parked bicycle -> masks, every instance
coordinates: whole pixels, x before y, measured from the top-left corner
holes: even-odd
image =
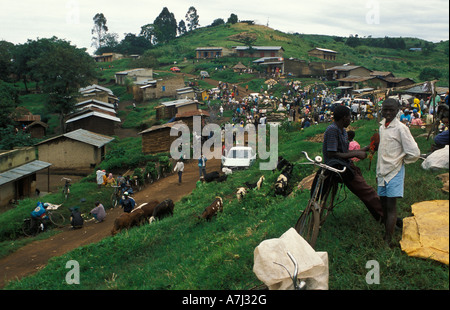
[[[57,210],[62,205],[54,205],[50,204],[46,209],[47,219],[43,219],[37,218],[32,219],[31,217],[24,219],[22,226],[22,232],[27,236],[34,236],[39,233],[44,231],[46,226],[50,223],[59,228],[63,227],[65,223],[65,218],[61,211]]]
[[[316,175],[312,185],[310,198],[306,207],[299,218],[294,228],[314,249],[318,237],[319,231],[328,216],[336,205],[334,201],[337,196],[340,183],[342,189],[342,183],[339,182],[342,178],[340,174],[344,172],[346,168],[345,167],[341,170],[332,167],[322,163],[322,159],[319,155],[313,160],[309,158],[307,153],[303,152],[309,162],[304,164],[313,164],[320,168]]]
[[[71,183],[70,185],[71,180],[72,179],[63,177],[61,180],[61,181],[65,180],[65,184],[62,191],[62,194],[65,199],[67,199],[70,193],[70,187]]]
[[[114,209],[119,203],[122,197],[122,195],[121,186],[117,185],[118,186],[112,186],[114,189],[113,193],[111,195],[111,204]]]

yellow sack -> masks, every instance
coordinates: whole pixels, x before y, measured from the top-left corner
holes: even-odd
[[[416,203],[412,205],[412,212],[414,216],[403,219],[403,228],[402,239],[400,243],[402,250],[410,256],[431,259],[447,264],[449,264],[449,200],[435,200]]]

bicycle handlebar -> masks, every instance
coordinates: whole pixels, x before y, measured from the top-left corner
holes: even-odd
[[[322,163],[322,159],[320,156],[316,156],[314,160],[313,160],[308,156],[307,152],[303,151],[302,152],[310,163],[325,169],[332,171],[336,173],[341,173],[345,172],[346,168],[346,167],[340,170]],[[306,164],[308,164],[307,162]]]

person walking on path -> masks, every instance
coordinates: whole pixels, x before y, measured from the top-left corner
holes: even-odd
[[[206,166],[207,158],[203,155],[201,155],[198,161],[199,172],[199,176],[201,179],[202,175],[204,178],[206,174]]]
[[[180,158],[175,166],[174,171],[176,171],[178,174],[178,185],[181,185],[182,179],[182,175],[184,168],[184,163],[182,158]]]

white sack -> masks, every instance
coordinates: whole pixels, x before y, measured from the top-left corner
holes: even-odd
[[[280,264],[286,267],[293,276],[294,264],[286,253],[290,252],[298,264],[298,279],[306,281],[306,289],[311,290],[327,290],[329,273],[328,270],[328,257],[327,252],[316,252],[292,227],[279,238],[265,240],[256,247],[254,253],[254,262],[253,271],[259,279],[267,285],[270,290],[282,290],[293,289],[293,283],[288,273]]]
[[[432,153],[424,160],[422,164],[422,168],[427,170],[440,169],[449,169],[449,145],[446,145],[444,148],[437,150]]]

